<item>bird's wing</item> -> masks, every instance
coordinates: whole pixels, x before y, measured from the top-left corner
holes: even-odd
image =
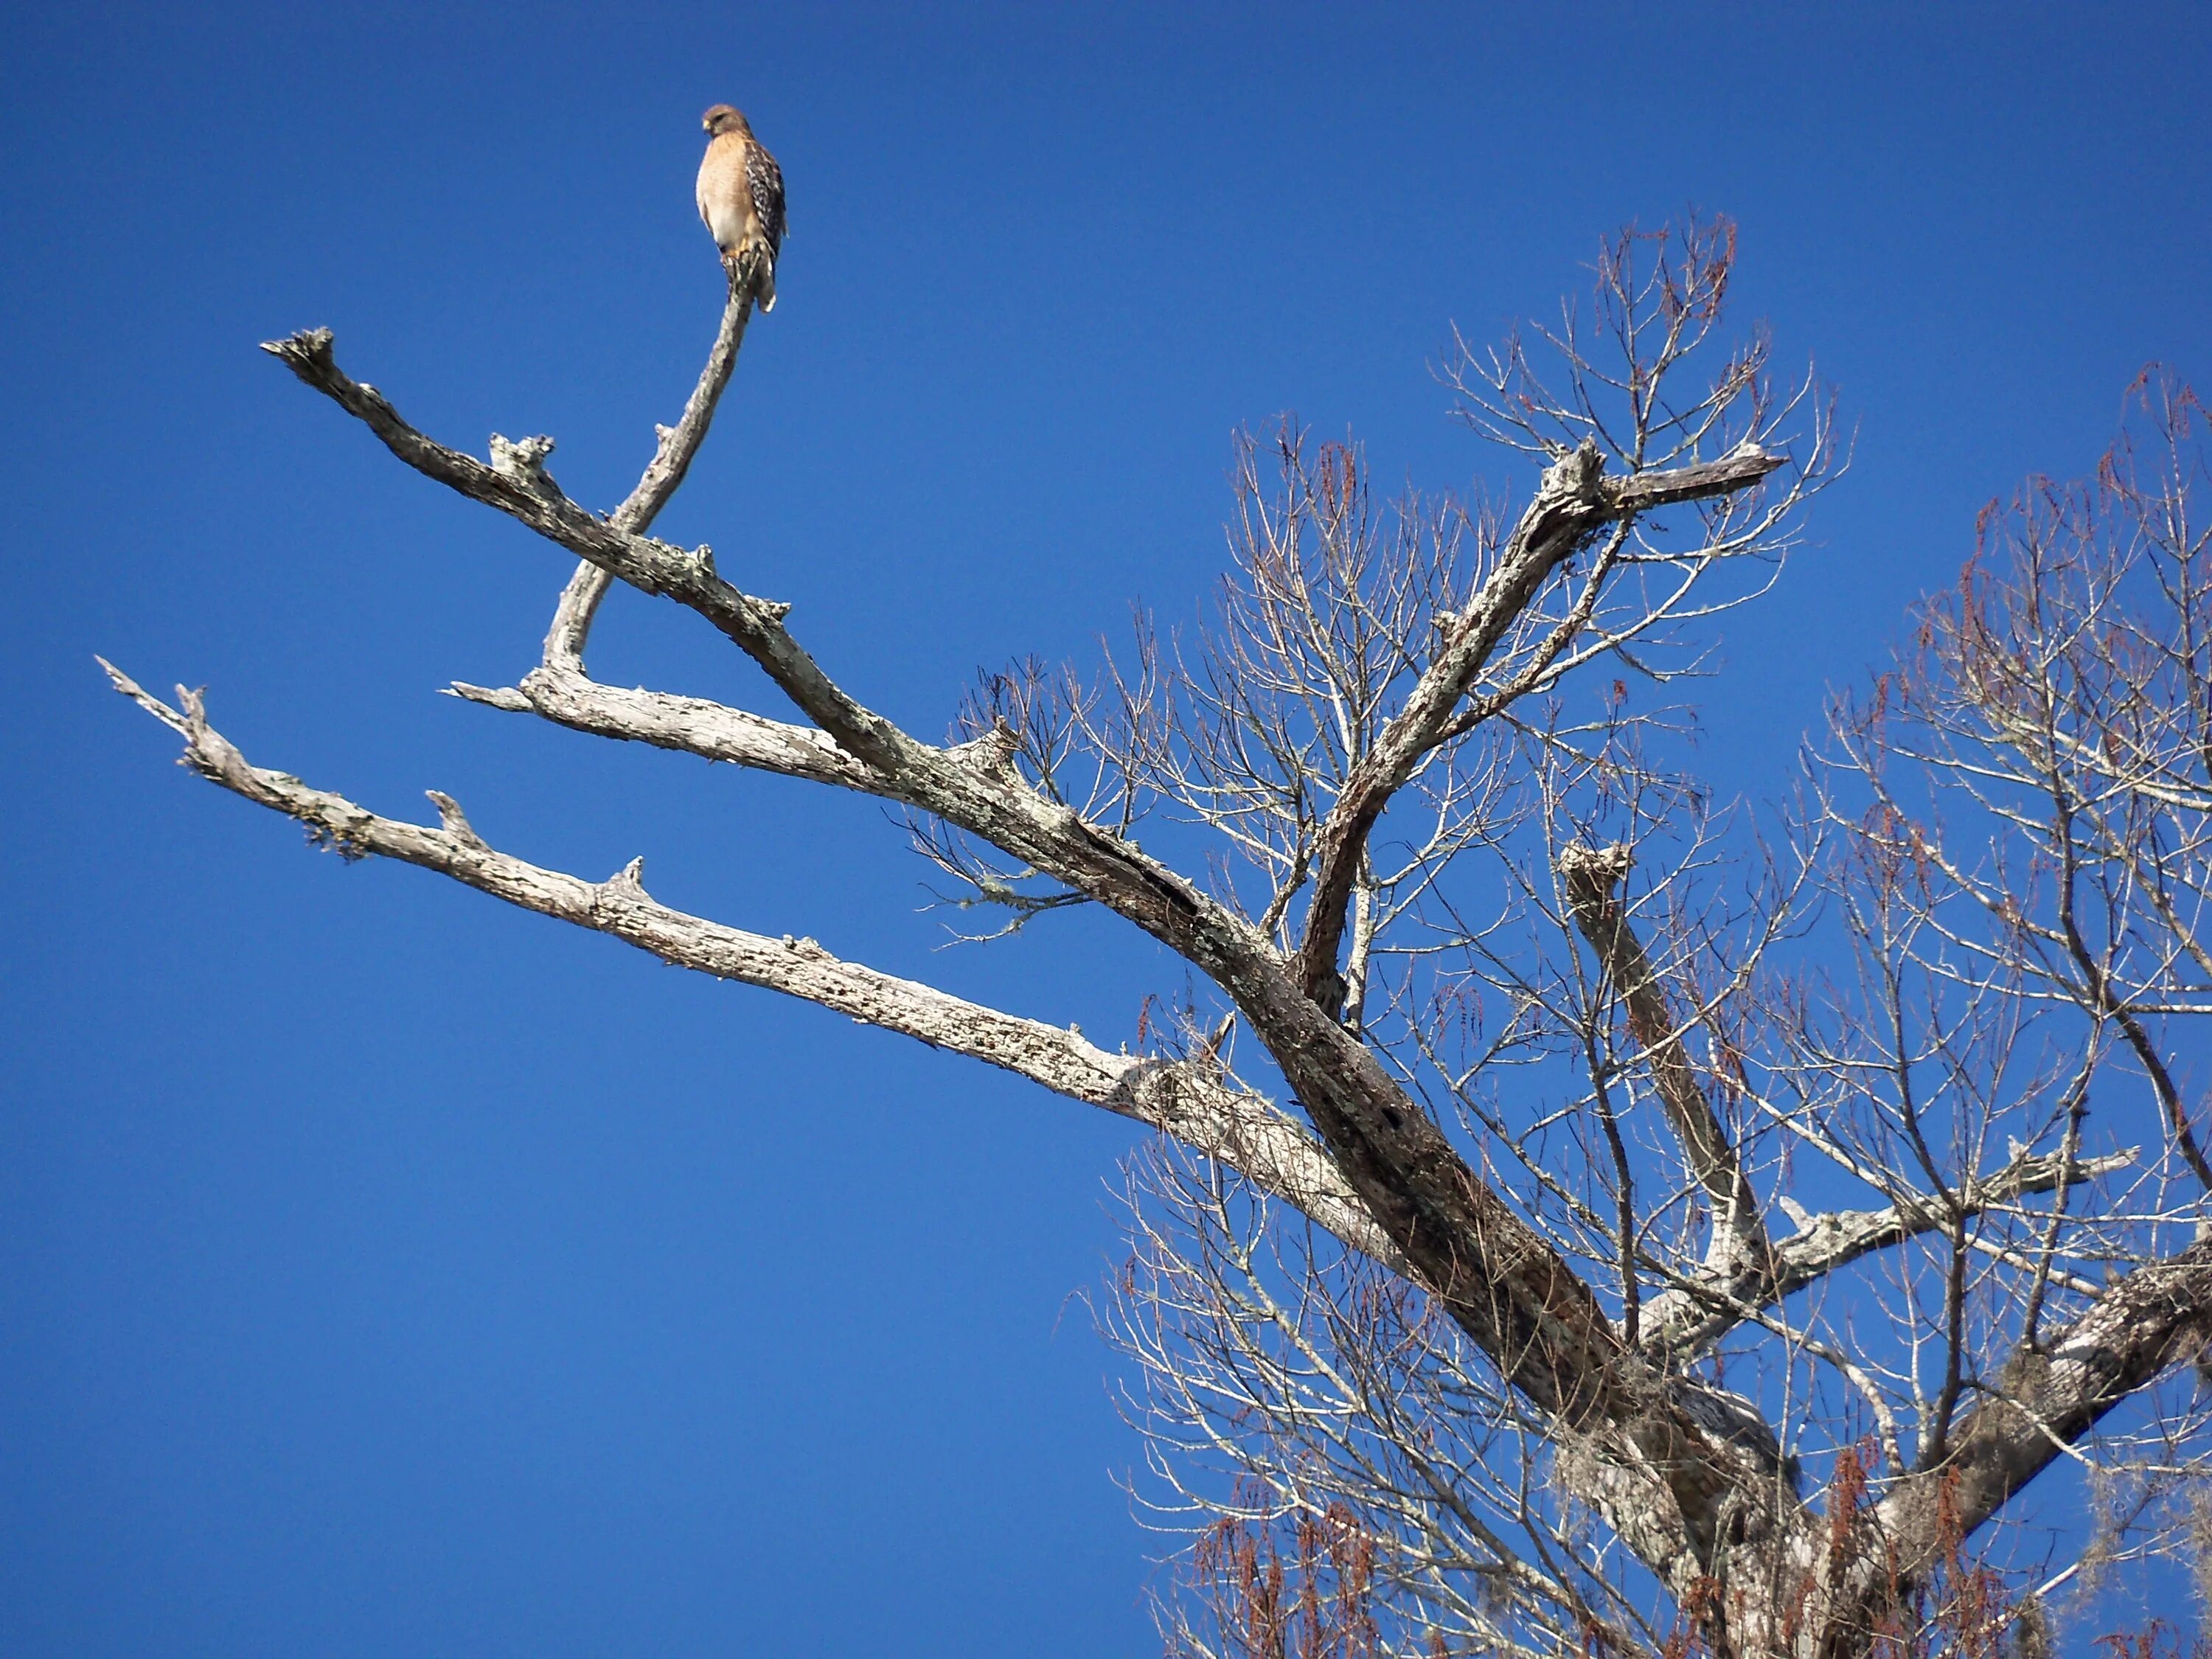
[[[769,246],[772,257],[779,252],[786,230],[784,186],[781,169],[771,155],[757,140],[747,147],[746,179],[756,213]]]

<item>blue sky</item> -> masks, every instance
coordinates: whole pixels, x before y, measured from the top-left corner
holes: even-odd
[[[705,104],[738,101],[785,165],[793,217],[776,314],[757,324],[694,482],[660,522],[754,591],[792,600],[803,638],[865,698],[934,734],[978,664],[1090,653],[1135,599],[1188,614],[1220,568],[1231,431],[1291,410],[1423,487],[1528,482],[1451,423],[1431,368],[1456,325],[1478,340],[1577,289],[1601,234],[1699,206],[1741,222],[1738,305],[1838,385],[1859,447],[1776,595],[1733,619],[1705,705],[1708,771],[1723,793],[1771,793],[1828,687],[1876,662],[1910,600],[1956,571],[1978,506],[2030,470],[2086,471],[2146,359],[2212,379],[2212,11],[2143,3],[2124,8],[1620,6],[1560,9],[240,8],[12,8],[0,25],[0,397],[6,400],[4,973],[0,1063],[0,1650],[22,1656],[1145,1652],[1146,1539],[1109,1478],[1136,1458],[1077,1291],[1115,1248],[1105,1183],[1130,1133],[1006,1079],[756,993],[703,982],[406,870],[313,855],[294,828],[179,774],[168,737],[105,690],[95,650],[155,686],[193,683],[251,756],[400,814],[444,788],[502,846],[592,876],[643,853],[660,896],[1115,1038],[1177,974],[1152,951],[1084,916],[987,951],[943,951],[900,832],[873,807],[558,732],[433,695],[450,678],[506,684],[532,662],[564,561],[404,471],[253,348],[270,335],[328,323],[347,366],[455,443],[544,430],[572,494],[617,500],[687,390],[713,328],[720,276],[689,195]],[[665,607],[617,595],[593,641],[600,676],[769,704],[725,645]]]

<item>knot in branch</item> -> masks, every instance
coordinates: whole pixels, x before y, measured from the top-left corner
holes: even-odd
[[[449,795],[436,790],[428,790],[425,793],[436,808],[443,831],[471,850],[479,851],[489,850],[486,843],[474,830],[458,803]]]
[[[544,498],[557,498],[562,493],[544,467],[544,459],[556,447],[553,438],[541,434],[513,441],[495,432],[489,439],[490,465],[495,472]]]
[[[1539,487],[1540,497],[1599,499],[1604,469],[1604,455],[1594,440],[1586,436],[1576,448],[1560,458],[1545,471]]]
[[[1616,843],[1601,848],[1577,844],[1563,849],[1557,860],[1559,872],[1577,897],[1603,898],[1624,880],[1632,866],[1632,849],[1626,843]]]
[[[600,884],[603,892],[636,901],[651,902],[642,881],[643,860],[641,856],[634,858],[620,870]]]

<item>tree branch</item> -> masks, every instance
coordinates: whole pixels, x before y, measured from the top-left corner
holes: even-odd
[[[516,688],[491,689],[456,681],[450,692],[471,702],[512,712],[531,713],[578,732],[626,740],[873,794],[890,793],[884,780],[815,728],[781,722],[705,699],[611,686],[592,680],[576,666],[547,665],[531,672]]]
[[[1771,1249],[1755,1197],[1728,1133],[1699,1085],[1665,997],[1615,890],[1631,868],[1631,848],[1619,845],[1603,849],[1570,845],[1559,855],[1558,865],[1573,917],[1624,1002],[1631,1033],[1644,1048],[1660,1098],[1692,1173],[1706,1194],[1712,1218],[1706,1267],[1730,1277],[1755,1269]]]
[[[1488,578],[1449,627],[1434,659],[1368,753],[1348,776],[1316,839],[1314,890],[1296,970],[1309,996],[1323,988],[1334,974],[1360,854],[1389,801],[1446,735],[1455,711],[1498,646],[1547,580],[1607,524],[1625,522],[1655,508],[1729,495],[1753,486],[1786,463],[1749,441],[1720,460],[1668,471],[1607,479],[1596,443],[1589,441],[1550,467]]]
[[[753,658],[787,696],[848,752],[891,777],[912,769],[929,750],[886,720],[860,704],[833,683],[781,624],[789,606],[746,595],[717,574],[710,548],[687,550],[621,528],[568,499],[542,465],[552,441],[540,438],[514,444],[495,436],[491,465],[439,444],[411,428],[375,388],[353,381],[335,363],[331,331],[319,328],[264,345],[302,380],[357,417],[404,464],[471,499],[492,506],[599,568],[650,594],[670,597],[701,615]]]
[[[730,269],[728,298],[707,364],[675,427],[657,427],[657,449],[637,484],[609,519],[616,529],[642,535],[683,482],[707,434],[720,398],[732,374],[751,309],[751,287]],[[544,647],[543,662],[550,669],[583,672],[582,653],[591,624],[611,579],[605,571],[587,562],[580,565],[563,591]]]
[[[266,346],[302,380],[362,421],[394,454],[415,470],[509,516],[640,591],[675,598],[734,641],[872,778],[872,793],[946,818],[1036,868],[1116,910],[1216,976],[1271,971],[1273,952],[1253,929],[1160,862],[1029,787],[985,745],[948,750],[920,742],[851,697],[824,672],[782,625],[789,606],[744,594],[718,575],[709,549],[691,552],[623,530],[569,501],[543,468],[550,441],[493,441],[494,464],[489,465],[428,439],[404,422],[380,392],[351,380],[335,363],[329,330],[313,330]],[[510,708],[514,702],[494,694],[477,699]]]
[[[1917,1194],[1900,1194],[1889,1207],[1808,1214],[1796,1211],[1797,1232],[1773,1243],[1766,1258],[1771,1271],[1729,1273],[1713,1266],[1656,1298],[1649,1310],[1650,1344],[1662,1352],[1686,1354],[1704,1347],[1745,1319],[1869,1254],[1952,1225],[1953,1214],[1940,1200]],[[1992,1175],[1960,1186],[1953,1196],[1960,1214],[1970,1218],[2026,1197],[2095,1179],[2133,1164],[2138,1155],[2134,1148],[2071,1162],[2058,1154],[2021,1153]]]
[[[1946,1530],[1969,1534],[2124,1401],[2212,1342],[2212,1239],[2204,1239],[2169,1258],[2137,1267],[2116,1282],[2070,1326],[2039,1347],[2021,1347],[1984,1389],[1985,1398],[1954,1431],[1949,1456],[1883,1500],[1880,1516],[1909,1574],[1923,1571],[1938,1558]],[[1947,1491],[1954,1518],[1940,1520],[1937,1509]]]
[[[840,961],[802,941],[779,942],[669,909],[645,893],[637,863],[603,884],[539,868],[489,848],[449,799],[439,797],[440,830],[392,821],[283,774],[257,768],[208,724],[199,696],[180,690],[180,713],[103,662],[117,689],[186,739],[185,763],[225,788],[301,821],[317,838],[349,854],[377,854],[432,869],[512,903],[623,939],[682,966],[786,992],[1027,1075],[1060,1092],[1151,1122],[1237,1169],[1394,1270],[1424,1280],[1515,1387],[1578,1435],[1620,1437],[1624,1451],[1674,1497],[1673,1513],[1624,1510],[1619,1524],[1657,1569],[1686,1583],[1711,1559],[1727,1500],[1747,1476],[1739,1454],[1715,1443],[1678,1389],[1649,1374],[1621,1343],[1594,1295],[1553,1249],[1471,1171],[1366,1051],[1258,956],[1222,963],[1219,977],[1249,1012],[1328,1144],[1327,1155],[1265,1103],[1179,1066],[1098,1051],[1079,1037]]]
[[[1237,1170],[1262,1190],[1291,1203],[1352,1247],[1402,1273],[1400,1255],[1310,1137],[1260,1096],[1226,1085],[1206,1066],[1103,1052],[1075,1032],[1000,1012],[834,957],[812,939],[759,936],[666,907],[646,893],[640,860],[599,884],[529,864],[488,846],[451,799],[432,791],[441,823],[434,829],[387,818],[287,775],[256,767],[208,723],[202,698],[180,688],[181,711],[160,702],[103,659],[114,687],[185,739],[183,763],[225,789],[301,822],[317,839],[350,856],[380,855],[432,870],[518,907],[618,938],[674,965],[781,992],[876,1026],[1012,1071],[1061,1095],[1145,1122]]]
[[[1713,1439],[1674,1387],[1626,1352],[1597,1297],[1559,1254],[1475,1173],[1366,1047],[1317,1007],[1261,933],[1127,841],[1028,787],[988,743],[949,751],[920,743],[843,692],[783,628],[787,607],[744,595],[718,575],[708,549],[692,552],[624,531],[570,501],[543,469],[550,441],[494,442],[491,466],[432,441],[404,422],[386,399],[337,368],[328,331],[313,331],[269,346],[303,380],[357,416],[409,466],[512,517],[613,576],[690,607],[744,650],[868,776],[870,792],[933,813],[1133,921],[1222,987],[1273,1058],[1357,1200],[1398,1249],[1407,1271],[1426,1285],[1515,1386],[1574,1433],[1601,1438],[1673,1501],[1622,1520],[1638,1552],[1682,1592],[1709,1567],[1747,1474],[1738,1451]],[[1554,469],[1502,568],[1450,632],[1444,652],[1385,735],[1384,764],[1364,768],[1370,817],[1418,763],[1475,672],[1538,584],[1596,527],[1632,512],[1737,489],[1783,464],[1748,445],[1724,461],[1644,478],[1603,480],[1594,453]],[[361,812],[331,797],[333,813]],[[243,768],[238,780],[275,778]]]

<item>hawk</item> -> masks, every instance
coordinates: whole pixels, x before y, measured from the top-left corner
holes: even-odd
[[[775,264],[785,230],[784,185],[778,164],[755,137],[744,114],[727,104],[719,104],[707,110],[702,121],[709,140],[696,181],[696,201],[701,217],[714,235],[733,279],[749,269],[751,291],[763,312],[772,311],[775,301]]]

